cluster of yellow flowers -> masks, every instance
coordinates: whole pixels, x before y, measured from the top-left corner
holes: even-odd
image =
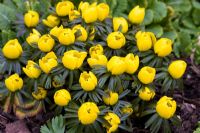
[[[109,6],[105,3],[96,4],[96,3],[81,2],[77,10],[72,2],[68,1],[57,2],[55,14],[50,14],[47,18],[42,20],[43,24],[50,28],[49,32],[43,35],[35,28],[39,23],[39,15],[36,11],[30,10],[24,16],[24,23],[29,28],[33,28],[31,33],[27,36],[26,41],[29,44],[30,48],[41,51],[44,55],[38,60],[29,59],[26,65],[22,69],[26,76],[32,79],[37,79],[44,74],[50,75],[53,69],[61,64],[68,70],[72,71],[77,70],[86,65],[87,71],[81,69],[79,80],[79,83],[82,89],[86,92],[93,92],[98,85],[99,78],[92,70],[88,72],[87,63],[93,70],[93,68],[102,66],[106,68],[109,73],[113,76],[119,76],[124,74],[131,75],[137,75],[138,80],[144,85],[138,92],[138,97],[144,101],[149,101],[153,99],[156,94],[152,87],[147,86],[155,81],[156,69],[155,67],[140,64],[140,57],[135,53],[124,51],[128,53],[120,55],[114,55],[111,57],[106,56],[105,49],[108,48],[114,51],[119,50],[129,45],[125,35],[129,30],[129,26],[140,24],[143,22],[145,14],[145,9],[138,6],[134,7],[130,12],[128,16],[128,20],[122,17],[109,17]],[[157,40],[153,32],[137,31],[137,33],[132,37],[136,39],[136,47],[140,53],[153,49],[155,55],[162,58],[168,56],[172,51],[172,41],[167,38],[161,38]],[[100,111],[96,103],[88,101],[85,101],[78,110],[78,118],[81,123],[85,125],[92,124],[98,117]],[[174,115],[176,108],[176,103],[171,97],[164,96],[157,102],[156,109],[157,113],[163,118],[168,119]],[[91,26],[95,22],[103,22],[108,18],[112,18],[112,26],[113,32],[109,33],[105,41],[106,45],[102,45],[95,37],[98,29],[93,26],[89,31],[84,24]],[[3,47],[2,50],[4,57],[10,60],[17,60],[22,56],[23,48],[17,39],[8,41]],[[70,88],[65,90],[65,86],[61,86],[59,90],[56,90],[53,97],[56,105],[63,106],[67,106],[69,102],[73,99]],[[172,78],[177,79],[182,77],[186,69],[187,64],[182,60],[177,60],[168,65],[168,72]],[[23,79],[16,73],[5,78],[5,85],[8,90],[12,92],[19,91],[23,86]],[[121,124],[120,117],[114,112],[109,112],[103,117],[111,126],[104,125],[108,133],[116,131],[120,122]],[[56,46],[73,46],[75,42],[82,42],[87,44],[87,41],[94,41],[95,45],[91,46],[88,50],[81,49],[83,50],[72,49],[64,51],[61,55],[57,54]],[[102,96],[102,100],[106,106],[114,106],[119,100],[120,91],[112,90],[108,90],[101,87],[108,95],[106,96]],[[42,100],[46,98],[48,91],[42,86],[38,86],[37,92],[32,92],[32,96],[37,100]],[[69,19],[69,23],[77,19],[82,18],[82,23],[76,24],[72,27],[64,27],[61,22],[64,17]],[[130,112],[134,110],[127,108],[123,108],[122,112]]]

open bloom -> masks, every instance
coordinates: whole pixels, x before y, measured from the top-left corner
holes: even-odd
[[[14,92],[18,90],[21,90],[23,86],[23,81],[21,77],[18,77],[20,76],[16,73],[12,75],[11,75],[7,78],[5,80],[5,85],[8,90],[12,92]]]
[[[119,49],[125,45],[126,41],[125,37],[124,36],[121,32],[113,32],[109,34],[107,38],[107,43],[108,47],[112,48],[113,49]]]
[[[48,19],[43,19],[42,22],[47,26],[52,28],[58,25],[59,25],[60,21],[60,19],[55,15],[50,15],[46,18]]]
[[[102,45],[98,44],[97,45],[90,47],[89,52],[90,56],[92,56],[96,54],[102,55],[103,53],[103,49]]]
[[[126,33],[128,30],[128,23],[126,19],[122,17],[114,17],[113,20],[113,27],[114,31],[118,31],[121,27],[121,32],[124,33]]]
[[[28,37],[27,36],[26,40],[29,45],[37,44],[39,39],[41,35],[35,28],[34,30],[33,28],[32,33],[30,33]]]
[[[87,40],[88,34],[85,28],[83,27],[79,24],[79,25],[74,26],[72,30],[74,33],[75,35],[77,32],[78,36],[76,39],[76,40],[81,41],[83,42]]]
[[[47,94],[47,90],[43,89],[45,88],[39,87],[38,86],[38,90],[36,92],[32,92],[32,96],[37,100],[41,100],[46,98]]]
[[[134,56],[134,54],[130,53],[128,55],[127,54],[125,58],[126,68],[126,73],[131,74],[136,73],[134,72],[138,69],[139,65],[139,57],[138,56]]]
[[[95,103],[91,102],[86,102],[82,104],[78,110],[78,118],[81,123],[85,125],[86,125],[94,123],[97,118],[99,113],[100,113],[99,109]]]
[[[101,3],[97,5],[98,17],[99,20],[102,21],[106,18],[108,17],[109,13],[109,6],[105,3]]]
[[[50,35],[54,36],[54,37],[58,38],[60,34],[63,30],[63,25],[62,25],[59,27],[56,26],[50,30]]]
[[[41,51],[46,52],[50,52],[54,46],[55,45],[55,41],[54,40],[49,34],[46,34],[42,36],[38,41],[38,47]]]
[[[69,15],[70,11],[74,9],[74,4],[72,2],[68,1],[61,1],[63,2],[58,2],[58,4],[56,6],[56,12],[58,16],[64,16]]]
[[[158,101],[156,106],[156,110],[160,117],[167,119],[171,118],[174,114],[176,110],[177,104],[176,106],[176,101],[171,98],[171,97],[170,97],[165,96],[161,97],[159,101]]]
[[[82,11],[82,17],[86,23],[92,23],[96,21],[97,21],[98,15],[98,11],[96,6],[94,6],[90,5],[90,6],[83,10],[82,9],[83,13]]]
[[[36,11],[30,10],[24,15],[24,22],[27,27],[36,27],[39,22],[39,15]]]
[[[154,90],[151,89],[147,87],[140,89],[139,92],[139,96],[142,100],[147,101],[149,101],[154,98],[155,94]]]
[[[75,50],[72,50],[65,52],[63,57],[62,60],[63,65],[67,68],[71,70],[77,69],[80,68],[83,63],[84,59],[86,58],[87,54],[86,52],[80,52]]]
[[[43,59],[39,59],[39,65],[42,70],[43,71],[47,74],[55,67],[58,65],[57,58],[54,52],[50,52],[48,53],[43,57],[41,58]]]
[[[156,71],[156,69],[148,66],[144,66],[146,67],[141,68],[138,74],[138,78],[143,84],[147,84],[152,83],[155,77]]]
[[[104,116],[105,120],[107,120],[110,125],[111,126],[106,126],[107,132],[107,133],[111,133],[116,131],[117,130],[119,125],[121,122],[120,123],[120,118],[114,113],[108,112],[110,113],[108,113]]]
[[[69,16],[69,20],[72,21],[80,17],[80,12],[76,10],[72,10],[71,12],[70,10]]]
[[[58,37],[59,41],[62,45],[70,45],[74,43],[75,41],[75,37],[74,33],[71,29],[67,28],[68,29],[63,29],[59,35]]]
[[[4,56],[9,59],[16,59],[20,57],[23,51],[21,46],[17,39],[12,39],[14,40],[10,40],[3,46],[2,51]]]
[[[104,55],[94,54],[94,55],[87,59],[87,61],[91,68],[92,67],[97,65],[106,66],[108,61],[106,56]]]
[[[135,24],[139,24],[143,22],[145,15],[145,8],[141,8],[138,6],[134,7],[129,13],[128,18],[131,23]]]
[[[173,61],[170,65],[169,64],[168,71],[170,74],[174,79],[178,79],[182,77],[185,72],[187,65],[187,63],[185,61],[181,60],[175,60],[177,61]]]
[[[94,90],[97,85],[97,78],[96,77],[91,71],[87,73],[85,70],[83,73],[81,73],[79,80],[79,82],[81,86],[83,89],[83,90],[87,91],[91,91]]]
[[[71,100],[71,96],[69,92],[65,89],[61,89],[57,91],[56,91],[54,95],[54,101],[57,105],[61,106],[65,106],[68,105],[69,101]]]
[[[162,38],[158,40],[154,45],[154,52],[160,57],[164,57],[168,55],[172,52],[172,41],[170,39],[166,38]]]
[[[103,96],[103,100],[106,105],[115,105],[118,101],[118,96],[119,98],[118,93],[110,91],[108,94],[108,96]]]
[[[114,56],[108,61],[107,66],[107,70],[111,72],[113,76],[114,75],[118,75],[123,74],[126,70],[126,64],[123,57]]]
[[[23,70],[26,75],[30,78],[35,78],[35,79],[39,77],[41,73],[41,71],[37,63],[33,62],[32,60],[28,60],[28,65],[27,63],[26,67],[23,67]]]

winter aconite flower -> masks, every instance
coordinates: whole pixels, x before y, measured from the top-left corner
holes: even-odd
[[[71,70],[77,69],[80,68],[83,63],[84,59],[86,58],[87,54],[86,52],[80,52],[75,50],[72,50],[65,52],[63,57],[62,58],[62,62],[65,67]]]
[[[75,10],[71,10],[73,11],[70,11],[69,16],[69,20],[72,21],[80,17],[80,15],[81,15],[79,11]]]
[[[142,100],[147,101],[149,101],[154,98],[155,94],[154,90],[151,89],[147,87],[140,89],[139,92],[139,96]]]
[[[24,22],[27,27],[36,27],[39,22],[39,15],[36,11],[30,10],[24,15]]]
[[[67,28],[68,29],[63,29],[59,35],[58,37],[59,41],[62,45],[70,45],[74,43],[75,41],[75,37],[74,33],[71,29]]]
[[[97,54],[93,54],[90,58],[87,59],[87,61],[91,68],[92,67],[97,65],[106,66],[108,61],[106,56],[104,55]]]
[[[160,117],[167,119],[171,118],[174,114],[176,110],[176,101],[171,98],[171,97],[164,96],[157,102],[156,109],[156,110]]]
[[[123,74],[126,70],[126,65],[125,61],[123,57],[114,56],[108,61],[107,66],[107,70],[111,72],[113,76],[114,75],[118,75]]]
[[[21,46],[17,39],[12,39],[14,40],[10,40],[3,46],[2,51],[4,56],[9,59],[15,59],[19,58],[22,54],[23,51]]]
[[[81,1],[78,7],[78,12],[79,10],[82,14],[83,12],[83,11],[87,9],[90,5],[88,2],[85,2]]]
[[[113,20],[113,27],[114,31],[119,31],[120,29],[122,33],[126,33],[128,30],[128,23],[126,19],[122,17],[114,17]]]
[[[152,48],[152,46],[156,43],[156,39],[155,35],[151,32],[146,32],[138,31],[135,36],[137,41],[137,46],[139,51],[146,51]]]
[[[109,6],[105,3],[101,3],[97,5],[98,17],[99,20],[102,21],[106,18],[108,17],[109,13]]]
[[[30,45],[34,45],[35,44],[36,46],[41,35],[35,28],[34,30],[33,28],[32,33],[28,34],[30,35],[26,38],[27,43]]]
[[[88,125],[94,123],[98,116],[98,115],[100,112],[96,104],[92,102],[86,102],[82,104],[78,110],[78,118],[81,123],[85,125]]]
[[[103,49],[102,45],[98,44],[97,45],[90,47],[89,52],[90,56],[92,56],[96,54],[102,55],[103,53]]]
[[[79,82],[81,86],[83,89],[83,90],[87,91],[91,91],[94,90],[97,85],[97,78],[96,77],[91,71],[89,72],[83,71],[85,72],[81,73],[79,80]]]
[[[23,67],[23,70],[26,75],[30,78],[35,78],[36,79],[40,76],[41,72],[41,71],[37,63],[33,62],[32,60],[28,60],[28,65],[27,63],[26,67]]]
[[[48,19],[44,19],[42,20],[43,24],[45,24],[47,26],[52,28],[58,25],[59,25],[60,21],[60,19],[55,15],[50,15],[46,18]]]
[[[68,105],[69,101],[71,100],[71,96],[69,92],[65,89],[61,89],[57,91],[56,91],[54,95],[54,101],[57,105],[61,106],[65,106]]]
[[[138,6],[134,7],[129,13],[128,18],[131,23],[135,24],[139,24],[143,22],[145,15],[145,8],[141,8]]]
[[[120,118],[114,113],[108,112],[110,113],[108,113],[104,116],[105,120],[107,120],[110,125],[111,126],[106,126],[107,132],[107,133],[111,133],[116,131],[117,130],[119,125],[121,122],[120,123]]]
[[[18,77],[20,76],[16,73],[12,75],[11,75],[7,78],[5,80],[5,85],[8,90],[12,92],[14,92],[18,90],[21,90],[23,86],[23,81],[21,77]]]
[[[154,52],[160,57],[164,57],[168,55],[172,52],[172,41],[170,39],[166,38],[162,38],[158,40],[154,45]]]
[[[103,100],[106,105],[115,105],[118,101],[118,96],[119,98],[118,93],[110,91],[108,94],[108,96],[103,96]]]
[[[69,15],[70,11],[72,11],[74,8],[74,4],[72,2],[68,1],[61,1],[63,2],[58,2],[58,4],[56,6],[56,12],[58,16],[65,16]]]
[[[136,73],[134,72],[138,69],[139,65],[139,57],[138,56],[134,56],[134,54],[130,53],[128,55],[127,54],[125,58],[126,68],[126,73],[131,74]]]
[[[113,49],[119,49],[123,47],[125,45],[126,41],[125,37],[124,36],[121,32],[113,32],[109,34],[107,38],[107,43],[108,47],[112,48]]]
[[[87,40],[88,34],[85,28],[80,25],[75,25],[77,26],[74,26],[72,30],[74,33],[75,35],[77,32],[78,36],[76,39],[76,40],[81,41],[83,42]]]
[[[185,72],[187,65],[187,63],[185,61],[181,60],[175,60],[177,61],[173,61],[170,65],[169,64],[168,71],[170,74],[174,79],[178,79],[182,77]]]
[[[41,58],[43,59],[39,59],[39,65],[42,70],[43,71],[47,74],[55,67],[58,65],[57,58],[54,52],[50,52],[48,53],[43,57]]]
[[[59,27],[56,26],[50,30],[50,35],[54,36],[54,37],[58,38],[60,34],[63,30],[63,26],[62,25]]]
[[[37,100],[41,100],[46,98],[47,94],[47,90],[43,89],[45,88],[39,87],[38,87],[37,91],[33,92],[32,91],[32,96]]]
[[[54,40],[49,34],[46,34],[42,36],[38,41],[38,48],[43,52],[50,52],[54,46],[55,45],[55,41]]]
[[[156,71],[156,69],[148,66],[144,66],[146,67],[141,68],[138,74],[138,78],[143,84],[147,84],[152,83],[155,77]]]
[[[97,21],[98,17],[98,11],[96,6],[94,6],[90,5],[89,7],[83,10],[82,11],[82,16],[83,20],[87,23],[92,23],[96,21]]]
[[[95,36],[95,33],[96,31],[94,27],[93,26],[89,32],[89,37],[88,37],[90,41],[94,40]]]

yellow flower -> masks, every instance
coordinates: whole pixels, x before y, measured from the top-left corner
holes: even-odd
[[[134,24],[139,24],[143,22],[145,15],[145,8],[141,8],[138,6],[137,6],[133,8],[130,12],[128,16],[129,21]]]
[[[106,66],[108,61],[106,56],[104,55],[95,54],[90,57],[92,58],[88,58],[87,61],[90,66],[91,67],[98,65],[105,66]]]
[[[149,101],[154,98],[155,94],[154,90],[151,89],[147,87],[140,89],[139,92],[139,96],[142,100],[147,101]]]
[[[113,27],[114,31],[118,31],[121,27],[121,32],[124,33],[126,33],[128,30],[128,23],[126,19],[122,17],[114,17],[113,20]]]
[[[54,95],[54,101],[57,105],[61,106],[65,106],[68,105],[69,101],[71,100],[71,96],[69,92],[65,89],[61,89],[57,91],[56,91]]]
[[[124,107],[123,107],[121,111],[122,111],[123,114],[132,114],[133,112],[133,108],[130,106],[126,106]]]
[[[95,35],[95,28],[93,26],[91,30],[89,33],[89,40],[92,41],[94,39]]]
[[[168,71],[170,74],[174,79],[178,79],[182,77],[185,72],[187,65],[187,63],[185,61],[181,60],[175,60],[177,61],[173,61],[170,65],[169,64]]]
[[[54,36],[54,37],[58,38],[60,34],[63,30],[63,25],[59,26],[61,27],[56,27],[58,26],[55,27],[50,30],[50,35]]]
[[[84,102],[78,110],[78,118],[81,123],[85,125],[88,125],[94,123],[98,116],[98,115],[100,112],[96,104],[92,102],[85,102],[85,104]]]
[[[174,114],[176,110],[176,101],[171,98],[171,97],[164,96],[157,102],[156,109],[156,110],[160,117],[167,119],[171,118]]]
[[[86,52],[80,52],[75,50],[72,50],[65,52],[63,57],[62,60],[63,65],[67,68],[71,70],[77,69],[80,68],[83,63],[84,59],[86,58],[87,54]]]
[[[47,74],[55,67],[58,65],[57,58],[54,52],[50,52],[48,53],[43,57],[41,58],[43,59],[39,59],[39,65],[42,70],[43,71]]]
[[[46,98],[47,92],[48,91],[41,87],[38,87],[38,90],[36,92],[32,92],[32,96],[37,100],[41,100]]]
[[[70,45],[74,43],[75,41],[75,36],[72,30],[68,28],[67,29],[63,29],[59,35],[58,38],[60,43],[64,45]]]
[[[23,70],[26,75],[30,78],[35,78],[36,79],[40,76],[41,72],[41,71],[37,63],[33,62],[32,60],[28,60],[28,65],[27,63],[26,67],[23,67]]]
[[[45,24],[47,26],[52,28],[58,25],[59,25],[60,21],[60,19],[55,15],[50,15],[46,18],[48,19],[44,19],[42,20],[43,24]]]
[[[27,27],[36,27],[39,22],[39,14],[35,11],[29,10],[24,16],[24,22]]]
[[[124,36],[121,32],[113,32],[109,34],[107,38],[107,43],[108,47],[112,48],[113,49],[119,49],[125,45],[126,41],[125,37]]]
[[[118,75],[123,74],[126,70],[126,64],[124,60],[124,58],[116,56],[114,56],[108,61],[107,66],[107,70],[111,72],[113,76],[114,75]]]
[[[70,11],[72,11],[74,8],[74,4],[72,2],[68,1],[61,1],[63,2],[58,2],[58,4],[56,6],[56,12],[58,15],[59,16],[64,16],[69,15]]]
[[[30,33],[28,37],[26,38],[26,42],[27,41],[29,45],[37,44],[39,39],[41,35],[35,28],[34,30],[33,28],[32,33]]]
[[[9,40],[4,46],[2,49],[3,54],[6,58],[11,59],[16,59],[20,57],[23,51],[21,46],[17,39],[12,39],[14,40]]]
[[[80,12],[76,10],[72,10],[71,12],[70,10],[69,16],[69,20],[72,21],[80,17]]]
[[[83,42],[87,40],[88,34],[85,28],[81,26],[80,24],[73,27],[72,31],[74,32],[75,35],[77,33],[80,35],[76,38],[76,40],[81,41]],[[80,33],[80,34],[79,34]]]
[[[109,6],[105,3],[99,3],[101,4],[97,5],[98,17],[99,20],[102,21],[106,18],[108,17],[109,13]]]
[[[106,126],[107,132],[107,133],[111,133],[116,131],[118,129],[118,125],[122,122],[120,122],[120,118],[114,113],[110,113],[112,112],[108,113],[104,116],[105,120],[107,120],[110,125],[111,126]]]
[[[138,78],[143,84],[147,84],[152,83],[155,77],[156,71],[156,69],[148,66],[146,66],[142,68],[141,69],[138,74]]]
[[[87,9],[90,5],[88,2],[85,2],[81,1],[78,7],[78,11],[82,12],[83,14],[83,11]]]
[[[158,40],[154,45],[154,51],[158,56],[163,57],[167,56],[168,55],[172,52],[172,41],[170,39],[166,38],[162,38]]]
[[[79,82],[84,91],[90,91],[94,90],[97,85],[97,79],[95,75],[94,75],[90,70],[88,74],[85,70],[84,72],[81,73],[79,80]]]
[[[103,96],[103,100],[106,105],[115,105],[118,101],[118,93],[110,91],[108,94],[108,96]]]
[[[46,52],[50,52],[54,46],[55,45],[55,41],[54,40],[49,34],[47,34],[43,35],[39,40],[38,43],[38,47],[41,51]]]
[[[131,74],[136,73],[134,72],[138,69],[139,65],[139,57],[138,56],[134,56],[134,54],[130,53],[128,55],[127,54],[125,58],[126,68],[126,73]]]
[[[23,86],[23,82],[22,77],[21,79],[17,73],[16,73],[12,75],[11,75],[7,78],[5,80],[5,85],[8,90],[12,92],[14,92],[18,90],[21,90]]]
[[[102,55],[103,53],[103,49],[102,45],[98,44],[97,45],[90,47],[89,52],[90,56],[94,56],[92,55],[97,54]]]
[[[151,32],[145,32],[139,31],[136,33],[136,37],[135,35],[137,42],[137,46],[140,52],[141,51],[146,51],[150,49],[151,49],[152,46],[156,43],[156,39],[155,35]]]
[[[96,21],[97,21],[98,15],[97,7],[95,6],[89,6],[88,8],[83,10],[82,15],[82,17],[86,23],[92,23]]]

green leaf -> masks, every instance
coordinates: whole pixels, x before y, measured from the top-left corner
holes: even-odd
[[[151,25],[147,27],[146,30],[147,31],[153,32],[156,36],[158,38],[162,36],[163,34],[163,30],[162,26],[158,25]]]
[[[145,128],[148,128],[158,117],[157,113],[154,114],[154,115],[150,117],[150,118],[145,124]]]
[[[192,13],[192,17],[194,24],[199,25],[200,25],[200,19],[199,15],[200,13],[200,9],[194,9]]]
[[[190,0],[167,0],[166,4],[167,2],[167,6],[168,5],[173,7],[175,11],[182,12],[189,12],[191,10],[192,6]]]
[[[145,17],[143,23],[144,25],[148,25],[152,23],[153,21],[153,19],[154,15],[152,10],[151,9],[147,9],[145,12]]]
[[[178,35],[177,34],[175,31],[167,31],[169,32],[164,32],[164,35],[163,33],[162,37],[171,39],[173,42],[174,42]]]

